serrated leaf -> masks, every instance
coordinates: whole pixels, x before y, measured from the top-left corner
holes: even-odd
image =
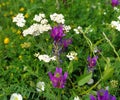
[[[78,85],[81,86],[88,82],[92,77],[92,73],[87,73],[89,74],[85,74],[79,77],[78,81]]]

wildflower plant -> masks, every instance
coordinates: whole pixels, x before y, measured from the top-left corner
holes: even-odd
[[[80,1],[78,0],[42,0],[41,2],[37,0],[24,1],[20,0],[16,1],[16,5],[13,5],[14,1],[12,0],[4,0],[0,2],[0,7],[1,15],[0,22],[5,24],[0,24],[0,90],[0,100],[16,100],[14,99],[23,100],[74,100],[100,100],[105,100],[109,99],[113,100],[120,99],[119,94],[119,90],[120,58],[119,39],[120,35],[119,33],[120,21],[119,0],[112,0],[108,2],[108,0],[103,1],[99,0],[96,1],[92,0],[87,1],[85,0]],[[2,19],[4,16],[4,20]]]

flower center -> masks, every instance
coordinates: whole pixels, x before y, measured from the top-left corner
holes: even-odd
[[[56,73],[55,77],[58,78],[60,77],[60,74],[58,73]]]

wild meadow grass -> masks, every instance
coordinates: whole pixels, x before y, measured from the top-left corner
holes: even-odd
[[[0,3],[0,100],[120,100],[120,77],[119,79],[120,73],[120,6],[117,0],[1,0]]]

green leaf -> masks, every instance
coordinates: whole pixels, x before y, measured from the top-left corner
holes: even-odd
[[[0,96],[0,100],[7,100],[7,96]]]
[[[110,60],[111,59],[107,58],[107,63],[104,69],[103,75],[103,79],[104,81],[108,79],[113,76],[114,70],[114,69],[115,68],[111,67]]]
[[[113,76],[114,70],[112,67],[106,67],[103,73],[103,79],[104,81],[108,79]]]
[[[69,74],[73,72],[73,62],[71,61],[68,66],[68,72]]]
[[[92,77],[92,73],[87,73],[89,74],[85,74],[79,77],[78,81],[78,85],[81,86],[88,82]]]

